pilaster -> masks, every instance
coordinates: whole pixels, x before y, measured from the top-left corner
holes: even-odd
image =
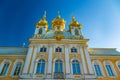
[[[70,69],[70,65],[69,62],[70,64],[69,59],[69,55],[68,48],[69,50],[69,45],[65,45],[65,59],[66,71],[66,78],[71,78]]]
[[[48,59],[48,69],[47,74],[47,78],[52,78],[52,55],[53,51],[52,53],[53,45],[50,45],[49,43],[48,47],[49,49],[48,56],[49,54]]]

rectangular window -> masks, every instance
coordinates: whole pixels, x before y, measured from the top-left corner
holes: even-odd
[[[99,65],[94,65],[95,71],[97,76],[102,76],[101,70]]]
[[[47,50],[47,48],[44,48],[44,52],[48,51]]]
[[[109,76],[115,76],[112,69],[110,65],[106,65],[106,68]]]
[[[7,73],[9,65],[9,63],[5,63],[1,72],[0,75],[5,76]]]
[[[19,75],[22,65],[23,64],[20,63],[16,64],[16,67],[13,75],[15,76]]]

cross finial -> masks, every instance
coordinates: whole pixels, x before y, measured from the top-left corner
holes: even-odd
[[[46,17],[46,11],[45,9],[43,18],[45,21]]]
[[[73,15],[72,17],[72,21],[75,21],[75,17]]]
[[[58,18],[60,18],[60,12],[58,10]]]

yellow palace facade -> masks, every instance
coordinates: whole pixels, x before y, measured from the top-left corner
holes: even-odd
[[[120,80],[120,52],[119,52],[114,48],[88,48],[88,43],[89,39],[87,39],[83,36],[81,31],[82,27],[82,25],[77,22],[73,16],[72,19],[69,25],[69,30],[64,30],[66,21],[58,14],[58,16],[52,20],[52,30],[48,30],[48,23],[46,19],[46,14],[44,14],[42,19],[36,24],[36,27],[35,32],[33,37],[29,39],[29,44],[28,48],[22,47],[0,47],[0,80]]]

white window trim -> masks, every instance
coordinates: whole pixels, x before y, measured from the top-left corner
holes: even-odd
[[[63,73],[65,73],[64,69],[65,71],[64,67],[65,68],[64,64],[64,60],[62,59],[55,58],[53,62],[53,74],[52,79],[54,77],[55,67],[55,61],[58,60],[62,60],[63,64]]]
[[[8,62],[9,64],[8,70],[7,71],[5,75],[1,76],[0,75],[1,78],[6,76],[12,63],[11,60],[5,59],[4,59],[1,64],[0,70],[0,74],[3,68],[5,63]]]
[[[20,72],[21,75],[21,73],[23,69],[24,61],[22,59],[18,59],[14,62],[13,67],[11,72],[11,76],[14,77],[18,77],[19,75],[17,76],[15,76],[13,75],[16,68],[17,63],[20,63],[18,62],[22,63],[21,69]]]
[[[116,60],[116,65],[119,71],[120,71],[119,67],[117,66],[120,65],[120,60],[118,60],[117,62]]]
[[[38,60],[37,58],[35,62],[34,73],[36,75],[45,75],[47,72],[47,60],[44,58],[38,58]],[[45,69],[44,74],[36,74],[36,71],[38,62],[40,59],[44,59],[45,61]]]
[[[78,60],[79,62],[81,74],[80,75],[84,74],[83,73],[83,70],[81,61],[78,59],[73,59],[75,58],[71,59],[71,64],[70,62],[71,68],[71,72],[73,76],[73,74],[72,63],[73,60]]]
[[[101,62],[98,60],[93,60],[92,63],[93,68],[96,76],[100,78],[106,77],[105,76],[105,75]],[[98,76],[96,75],[96,71],[94,66],[95,64],[99,65],[102,75],[103,76]]]
[[[117,76],[115,69],[111,61],[107,60],[106,60],[102,63],[104,63],[104,65],[107,75],[108,76],[112,78],[116,78]],[[115,76],[109,76],[108,72],[106,68],[106,64],[109,64],[110,65],[113,72]]]

